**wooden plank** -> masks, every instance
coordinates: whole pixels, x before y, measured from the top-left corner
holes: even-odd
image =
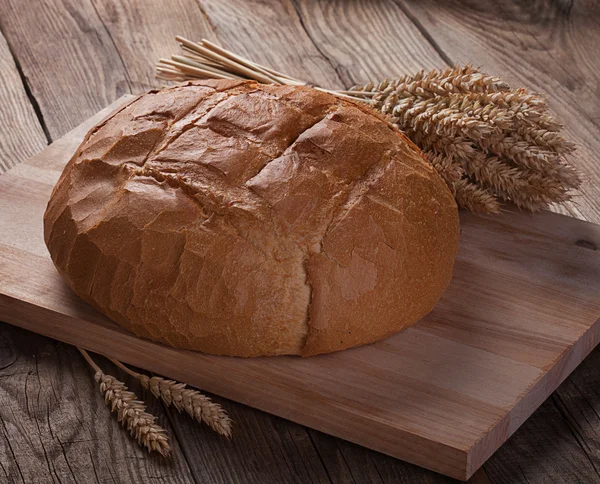
[[[555,2],[548,0],[537,2],[525,2],[514,0],[457,1],[437,2],[433,1],[398,0],[402,5],[430,35],[432,39],[452,62],[480,64],[485,71],[505,77],[513,84],[526,86],[544,95],[565,126],[565,135],[579,146],[572,163],[584,174],[586,181],[574,203],[566,205],[573,216],[600,223],[600,95],[597,88],[600,68],[600,32],[597,27],[600,22],[600,9],[597,2]]]
[[[324,54],[319,43],[315,43],[303,24],[303,19],[297,15],[294,0],[229,0],[225,2],[218,0],[200,0],[213,28],[217,39],[222,45],[255,61],[275,68],[285,73],[319,85],[335,87],[342,87],[345,81],[336,61]]]
[[[31,87],[31,92],[37,101],[52,140],[56,139],[125,93],[131,92],[126,71],[122,61],[90,0],[57,0],[50,2],[31,0],[25,9],[19,0],[0,0],[0,26]]]
[[[279,65],[292,75],[297,73],[312,81],[327,84],[339,84],[340,80],[334,68],[315,46],[301,24],[293,4],[290,0],[282,2],[273,0],[248,2],[239,0],[224,2],[205,0],[195,3],[179,0],[164,1],[152,0],[141,5],[136,3],[126,3],[116,4],[107,0],[93,0],[97,13],[120,56],[126,69],[133,92],[141,92],[161,83],[154,78],[155,63],[161,57],[168,57],[179,49],[173,37],[178,34],[196,40],[205,37],[218,41],[242,54],[250,56],[257,61]],[[265,49],[265,44],[277,47]],[[250,21],[253,28],[246,27]]]
[[[600,380],[600,349],[596,349],[555,393],[552,398],[557,409],[566,421],[570,433],[585,453],[590,465],[588,468],[587,462],[578,468],[588,470],[587,478],[591,480],[600,479],[600,449],[597,444],[600,425],[600,395],[598,391]],[[571,462],[577,462],[574,458]]]
[[[311,438],[322,459],[328,470],[328,474],[332,482],[337,483],[347,482],[354,483],[368,482],[375,484],[380,484],[383,482],[372,460],[371,455],[360,451],[363,449],[355,445],[313,430],[309,430]],[[359,449],[355,456],[351,455],[353,448]],[[353,457],[351,460],[347,457]]]
[[[201,3],[183,0],[149,0],[142,2],[116,2],[109,0],[93,0],[93,4],[100,19],[120,57],[126,69],[132,92],[137,94],[157,87],[162,81],[155,79],[155,65],[159,58],[168,57],[178,49],[174,36],[181,35],[191,38],[214,37],[212,28],[202,9]]]
[[[391,0],[384,0],[376,2],[363,2],[327,1],[295,0],[302,24],[321,52],[336,65],[336,70],[342,74],[343,87],[347,88],[351,85],[398,76],[402,74],[416,72],[421,69],[429,69],[445,67],[446,61],[436,50],[396,3]],[[332,87],[324,83],[323,87]],[[273,67],[278,68],[277,63]]]
[[[32,156],[46,146],[46,138],[32,106],[28,99],[20,74],[3,35],[0,32],[0,123],[2,127],[0,131],[0,175],[16,164]]]
[[[0,313],[11,322],[78,345],[98,350],[145,368],[199,386],[207,390],[457,477],[468,477],[508,437],[593,348],[600,337],[600,301],[596,300],[600,273],[600,261],[593,247],[600,239],[600,227],[547,212],[535,216],[515,213],[487,219],[462,213],[462,239],[453,282],[433,313],[417,326],[377,344],[316,358],[268,358],[247,360],[215,357],[156,345],[125,332],[73,296],[55,272],[40,236],[42,215],[48,195],[61,168],[76,147],[80,136],[96,121],[91,121],[0,179],[0,200],[20,208],[18,214],[0,213],[0,225],[11,228],[0,232],[2,273],[6,275]],[[27,193],[27,203],[20,202]]]
[[[2,362],[0,370],[0,481],[15,483],[46,482],[121,482],[144,483],[155,480],[183,483],[195,483],[175,437],[171,437],[174,454],[171,462],[157,456],[148,456],[146,451],[132,442],[130,437],[110,414],[100,395],[91,370],[73,347],[0,323],[0,340],[2,344]],[[133,391],[142,397],[143,393],[135,381],[129,380],[110,363],[99,357],[98,361],[107,372],[125,380]],[[161,403],[144,394],[150,413],[161,413]],[[158,422],[172,432],[170,425],[163,414]]]
[[[341,484],[346,483],[382,483],[391,484],[420,482],[430,484],[449,484],[457,481],[441,475],[351,443],[232,402],[225,402],[225,406],[236,423],[234,439],[229,443],[186,425],[187,419],[173,412],[173,425],[187,455],[200,456],[197,460],[187,458],[199,482],[271,483],[275,484],[284,482]],[[480,483],[475,476],[469,482]]]
[[[187,418],[174,412],[170,412],[179,440],[187,442],[184,450],[188,456],[199,456],[188,459],[197,482],[234,483],[244,484],[249,483],[295,483],[299,484],[329,482],[329,471],[324,468],[305,428],[299,425],[251,408],[231,402],[223,403],[234,422],[234,438],[229,442],[210,430],[192,428],[186,423]],[[225,400],[215,397],[216,401],[222,402]]]

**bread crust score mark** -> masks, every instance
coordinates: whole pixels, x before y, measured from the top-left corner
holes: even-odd
[[[449,282],[458,241],[458,220],[454,199],[416,147],[384,120],[366,108],[311,89],[260,85],[251,82],[199,81],[142,96],[92,129],[65,170],[53,192],[45,217],[45,239],[57,268],[77,294],[126,328],[139,335],[180,347],[236,356],[287,354],[312,355],[376,341],[416,321],[431,309]]]

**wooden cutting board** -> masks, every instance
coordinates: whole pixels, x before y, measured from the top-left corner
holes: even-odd
[[[433,312],[414,327],[376,344],[312,358],[287,357],[245,359],[218,357],[178,350],[143,340],[126,332],[74,296],[56,273],[42,240],[42,217],[51,191],[64,166],[89,128],[128,97],[124,97],[56,142],[35,157],[0,176],[0,320],[100,353],[175,379],[456,478],[467,479],[516,430],[600,341],[600,226],[547,212],[535,215],[512,213],[487,218],[461,213],[462,237],[453,282]]]

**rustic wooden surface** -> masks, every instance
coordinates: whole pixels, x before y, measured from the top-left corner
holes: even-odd
[[[142,91],[155,83],[152,72],[155,59],[174,50],[173,35],[211,38],[245,54],[321,84],[336,87],[420,68],[441,67],[452,62],[470,62],[544,93],[567,126],[567,134],[580,145],[576,163],[588,179],[581,196],[564,210],[580,218],[600,223],[600,79],[600,5],[598,1],[539,0],[534,2],[510,0],[433,1],[429,0],[324,1],[163,0],[120,2],[105,0],[30,0],[26,6],[19,0],[0,0],[0,167],[3,171],[31,155],[124,93]],[[130,442],[114,421],[109,420],[87,367],[73,348],[0,323],[0,482],[450,482],[444,477],[231,402],[222,402],[238,423],[238,439],[227,443],[200,426],[190,426],[185,417],[154,404],[151,409],[175,437],[176,457],[172,463],[149,457]],[[596,350],[470,481],[477,483],[600,482],[600,350]]]
[[[376,344],[313,358],[288,357],[248,359],[225,358],[178,350],[136,338],[77,298],[64,284],[51,261],[41,235],[43,214],[53,187],[65,165],[93,125],[134,96],[125,95],[47,147],[0,177],[0,205],[14,208],[0,213],[0,270],[6,282],[0,289],[0,319],[18,326],[201,388],[453,477],[467,479],[510,436],[600,342],[600,258],[592,246],[600,243],[600,226],[548,211],[536,215],[512,212],[485,218],[461,211],[461,242],[451,283],[434,310],[417,325]]]

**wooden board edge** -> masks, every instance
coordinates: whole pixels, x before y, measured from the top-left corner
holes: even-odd
[[[564,351],[549,370],[538,379],[496,425],[479,441],[468,451],[466,471],[466,475],[463,479],[468,480],[515,432],[563,382],[592,351],[600,342],[600,319],[598,319],[580,336],[576,342]]]
[[[331,435],[448,476],[464,481],[467,472],[468,454],[465,450],[449,446],[401,429],[390,433],[390,426],[375,419],[359,422],[351,409],[321,401],[321,405],[332,414],[339,416],[340,421],[353,422],[352,426],[338,424],[326,416],[311,415],[299,416],[293,407],[271,405],[270,399],[226,382],[217,383],[214,379],[206,378],[200,367],[191,380],[181,369],[186,366],[180,359],[203,357],[198,353],[162,346],[170,357],[154,359],[152,347],[158,344],[137,337],[114,324],[114,328],[93,323],[15,298],[0,291],[0,320],[13,325],[102,355],[180,381],[232,400]],[[361,425],[368,426],[369,432],[374,432],[387,442],[382,445],[376,442],[366,442],[352,437],[352,432],[344,429],[354,429]],[[102,332],[115,332],[119,342],[115,347],[110,348],[105,345],[105,336]],[[89,325],[89,331],[75,330],[76,325]],[[48,327],[46,331],[40,331],[40,327]],[[437,461],[431,457],[435,454]],[[39,324],[43,321],[47,326]]]

